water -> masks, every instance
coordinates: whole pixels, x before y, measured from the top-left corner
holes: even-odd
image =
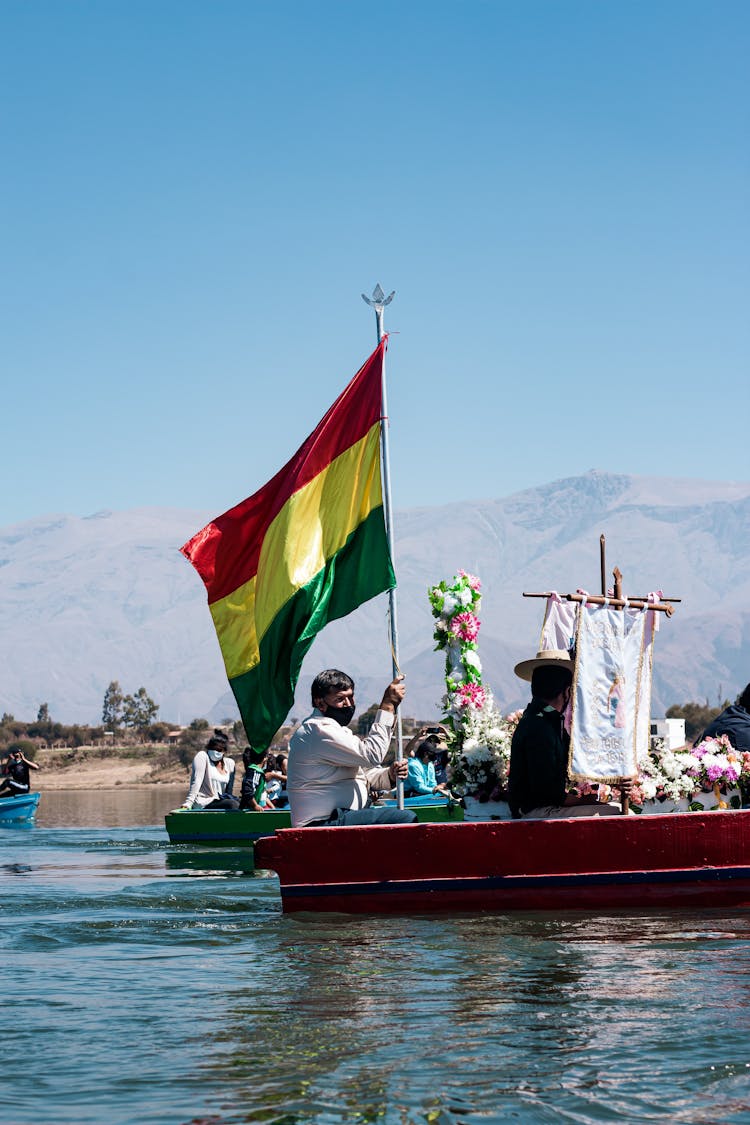
[[[750,1122],[750,913],[699,913],[627,915],[400,918],[281,915],[276,879],[251,872],[246,853],[205,852],[169,846],[161,818],[135,827],[99,826],[108,794],[44,794],[37,828],[0,830],[0,939],[5,966],[1,1031],[5,1074],[0,1119],[9,1125],[120,1123],[331,1125],[346,1123],[485,1125],[501,1122]],[[175,796],[152,790],[126,797],[135,823],[176,804]]]

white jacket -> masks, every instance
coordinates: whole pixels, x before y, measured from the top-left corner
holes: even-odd
[[[225,756],[223,760],[226,767],[226,773],[219,771],[205,750],[201,750],[195,756],[192,763],[190,785],[189,791],[184,803],[185,807],[191,808],[195,805],[203,807],[226,794],[231,794],[235,772],[235,761],[230,757]]]
[[[335,720],[315,709],[293,734],[289,746],[287,787],[293,827],[303,826],[311,821],[326,818],[336,809],[361,809],[367,805],[370,789],[391,789],[388,769],[380,766],[389,748],[395,717],[391,712],[378,710],[369,734],[362,739]]]

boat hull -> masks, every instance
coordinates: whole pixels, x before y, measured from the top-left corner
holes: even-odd
[[[663,816],[594,818],[378,827],[286,830],[256,845],[256,866],[278,872],[284,911],[337,911],[351,913],[434,913],[448,911],[543,911],[732,906],[750,906],[750,811]]]
[[[0,825],[29,822],[34,818],[41,794],[36,792],[8,798],[0,798]]]
[[[261,812],[246,810],[179,810],[165,814],[165,825],[171,843],[189,843],[228,847],[250,847],[261,837],[272,835],[278,828],[289,828],[291,823],[288,810]]]
[[[278,829],[291,829],[290,812],[286,810],[260,812],[249,810],[197,810],[177,809],[165,815],[165,826],[171,843],[187,843],[229,847],[249,847],[261,838],[273,835]],[[459,821],[463,819],[463,809],[455,804],[433,803],[420,803],[413,806],[420,822],[425,823],[448,820]],[[408,800],[405,805],[412,807],[412,803]]]

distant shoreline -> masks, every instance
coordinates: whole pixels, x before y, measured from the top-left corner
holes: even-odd
[[[87,754],[87,748],[64,752],[58,751],[39,751],[35,756],[39,769],[30,773],[31,790],[38,791],[137,789],[145,787],[184,786],[187,793],[190,769],[177,761],[164,761],[163,748],[155,749],[144,747],[122,749],[109,755],[97,751],[95,756]]]

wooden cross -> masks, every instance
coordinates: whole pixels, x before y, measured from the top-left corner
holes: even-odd
[[[674,603],[681,602],[679,598],[663,598],[658,602],[652,602],[645,596],[623,598],[622,589],[622,573],[616,565],[613,571],[613,597],[607,595],[606,572],[606,544],[605,535],[601,534],[600,541],[601,596],[575,593],[560,595],[564,600],[581,603],[606,604],[618,609],[629,607],[641,609],[646,608],[664,613],[670,618],[674,612]],[[550,593],[524,592],[523,597],[549,598]],[[622,794],[622,814],[627,815],[629,808],[629,796]]]
[[[594,604],[608,604],[616,608],[646,608],[665,613],[670,618],[674,612],[674,603],[679,603],[681,598],[664,597],[658,602],[650,602],[646,595],[622,598],[622,574],[618,567],[613,569],[614,587],[614,596],[607,596],[606,575],[606,549],[605,534],[600,535],[601,595],[571,593],[559,595],[564,600],[581,603],[586,602]],[[533,598],[549,598],[551,591],[546,592],[524,592],[522,596]]]

